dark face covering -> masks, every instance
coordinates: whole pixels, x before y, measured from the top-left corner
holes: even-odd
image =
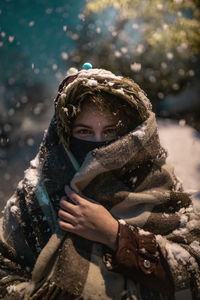
[[[92,141],[88,141],[76,138],[72,136],[70,140],[70,149],[73,154],[77,160],[80,165],[82,164],[88,152],[89,152],[97,148],[99,148],[107,145],[114,141],[115,140],[107,141],[98,142]]]

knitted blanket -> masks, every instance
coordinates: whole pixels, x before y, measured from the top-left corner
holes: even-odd
[[[199,233],[200,223],[198,214],[194,211],[190,198],[183,190],[173,171],[172,167],[166,164],[166,152],[160,145],[155,117],[151,111],[148,100],[143,93],[140,99],[149,112],[145,121],[132,131],[106,146],[89,152],[81,168],[77,170],[70,153],[62,139],[58,114],[53,117],[49,128],[45,135],[38,154],[35,159],[31,162],[23,180],[19,184],[16,192],[6,205],[0,227],[0,291],[1,299],[122,299],[124,288],[124,276],[107,271],[102,261],[103,253],[103,246],[84,239],[80,237],[60,230],[57,223],[58,202],[64,193],[64,186],[69,183],[72,189],[79,193],[104,205],[118,219],[123,219],[128,223],[138,227],[143,233],[148,232],[154,233],[162,251],[164,257],[169,265],[176,292],[186,289],[193,299],[200,298],[200,280],[199,273],[200,251],[199,244],[200,240]],[[137,283],[129,281],[128,288],[132,296],[138,297]],[[91,76],[97,80],[94,73],[81,76],[89,80]],[[124,97],[121,91],[115,92]]]

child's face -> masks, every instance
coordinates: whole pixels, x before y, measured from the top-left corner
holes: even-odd
[[[116,126],[118,121],[110,112],[106,111],[102,111],[97,108],[94,104],[88,104],[88,103],[83,105],[80,113],[76,118],[73,123],[72,128],[72,136],[73,136],[80,139],[88,141],[97,141],[99,142],[104,141],[108,141],[117,138],[118,135]]]

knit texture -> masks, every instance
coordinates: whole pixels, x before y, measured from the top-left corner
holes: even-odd
[[[57,223],[57,216],[59,200],[64,194],[64,186],[69,183],[72,189],[104,205],[117,219],[124,219],[127,223],[137,227],[144,233],[148,231],[155,234],[172,276],[176,292],[187,288],[194,299],[199,299],[200,295],[199,261],[200,257],[199,238],[200,219],[193,208],[190,198],[183,190],[173,171],[172,167],[166,164],[166,152],[160,145],[155,117],[151,110],[151,104],[143,91],[131,79],[124,79],[104,70],[95,69],[79,72],[73,79],[66,78],[61,85],[55,103],[56,112],[45,135],[38,154],[25,172],[24,178],[19,184],[16,192],[6,205],[0,228],[0,291],[1,299],[122,299],[124,288],[124,279],[122,275],[109,272],[102,261],[103,253],[103,246],[97,243],[93,243],[80,237],[60,230]],[[138,110],[142,123],[125,135],[105,147],[91,151],[87,156],[79,170],[73,156],[68,149],[70,128],[69,114],[76,114],[80,103],[73,102],[73,95],[83,82],[90,88],[105,91],[116,96]],[[137,283],[129,282],[130,294],[139,299],[137,287]]]

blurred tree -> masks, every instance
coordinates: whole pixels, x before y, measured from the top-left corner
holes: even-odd
[[[5,44],[0,49],[0,136],[0,176],[1,180],[0,191],[0,209],[7,198],[16,187],[17,183],[22,176],[25,168],[28,167],[28,163],[34,156],[41,140],[43,134],[41,132],[46,114],[52,104],[49,100],[49,91],[44,83],[38,81],[33,69],[30,74],[31,65],[28,59],[23,53],[21,47],[14,42],[0,38],[0,43]]]
[[[199,77],[199,61],[200,39],[199,33],[200,23],[200,18],[199,1],[193,0],[144,0],[92,0],[86,3],[85,12],[83,16],[83,25],[77,41],[77,49],[71,53],[70,58],[77,68],[83,62],[87,60],[93,62],[94,66],[107,68],[116,73],[131,77],[142,86],[150,98],[153,104],[154,110],[158,110],[158,104],[167,96],[171,94],[179,94],[181,90],[193,84],[194,79]]]
[[[146,43],[158,50],[170,51],[173,48],[178,48],[177,50],[182,53],[183,56],[199,53],[200,43],[199,35],[200,21],[199,0],[134,0],[136,1],[128,0],[90,0],[86,6],[86,13],[94,12],[96,13],[106,8],[111,6],[120,12],[119,18],[122,23],[125,20],[135,20],[142,24],[141,30]]]
[[[45,84],[37,79],[36,73],[33,66],[32,75],[30,72],[31,64],[27,58],[23,53],[21,47],[14,42],[10,43],[9,41],[3,41],[5,46],[0,48],[0,70],[5,70],[0,73],[0,100],[1,105],[0,116],[1,123],[0,132],[9,139],[9,143],[14,142],[14,136],[21,135],[20,130],[27,116],[31,119],[34,119],[36,122],[40,120],[40,116],[44,114],[48,105],[47,90]],[[12,62],[14,63],[7,63]]]

